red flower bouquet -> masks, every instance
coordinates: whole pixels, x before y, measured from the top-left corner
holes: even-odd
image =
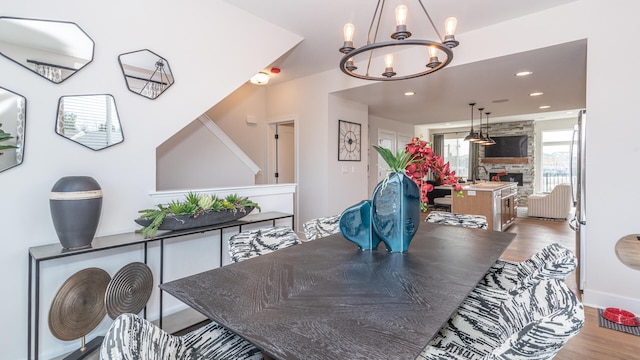
[[[427,146],[427,142],[414,137],[411,142],[405,146],[405,152],[412,155],[405,169],[405,173],[417,184],[421,191],[421,210],[426,212],[428,203],[428,193],[433,190],[433,185],[426,182],[429,173],[432,173],[437,183],[448,185],[452,185],[458,196],[462,196],[462,188],[455,175],[455,171],[450,171],[449,161],[445,164],[442,157],[434,154],[432,149]]]

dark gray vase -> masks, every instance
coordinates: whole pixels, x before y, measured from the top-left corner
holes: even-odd
[[[50,209],[54,227],[62,247],[66,249],[78,249],[90,246],[96,232],[101,213],[102,199],[102,191],[100,186],[94,178],[86,176],[70,176],[62,178],[55,183],[51,191],[50,202]]]

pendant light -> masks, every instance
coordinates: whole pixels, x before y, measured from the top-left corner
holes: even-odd
[[[484,145],[486,141],[486,139],[483,134],[482,127],[483,127],[482,120],[482,111],[485,109],[483,108],[478,108],[478,109],[480,116],[480,129],[477,140],[475,142],[480,145]]]
[[[469,103],[469,104],[471,108],[471,127],[470,132],[464,139],[464,141],[476,142],[479,138],[478,133],[475,132],[473,126],[473,117],[474,107],[477,103]]]
[[[484,145],[486,146],[495,145],[496,143],[489,135],[489,115],[492,113],[490,112],[485,112],[487,122],[487,126],[486,137],[487,140]]]

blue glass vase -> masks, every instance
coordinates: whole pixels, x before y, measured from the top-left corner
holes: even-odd
[[[408,251],[409,245],[418,228],[420,221],[420,192],[418,187],[413,180],[402,173],[392,173],[384,180],[378,184],[373,193],[371,219],[373,230],[385,244],[388,251],[397,252],[404,252]]]
[[[372,229],[371,222],[371,200],[364,200],[359,203],[348,208],[341,214],[339,222],[339,229],[343,236],[348,240],[356,244],[362,250],[371,250],[376,249],[381,241]]]

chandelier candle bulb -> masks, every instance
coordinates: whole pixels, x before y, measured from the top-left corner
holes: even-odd
[[[455,38],[455,33],[457,26],[457,19],[454,17],[450,17],[446,19],[445,24],[445,37],[443,43],[450,48],[451,48],[455,47],[459,45],[459,43]]]
[[[356,67],[355,65],[352,58],[350,58],[347,60],[346,67],[349,71],[353,71],[357,69],[357,65]]]
[[[355,30],[354,24],[350,23],[346,23],[348,24],[345,24],[343,29],[344,37],[344,42],[343,47],[340,48],[339,51],[345,54],[346,54],[354,50],[353,42],[353,38]]]
[[[393,69],[393,56],[392,54],[388,54],[384,56],[385,67],[385,71],[382,75],[388,78],[392,77],[392,76],[396,75],[396,74]]]
[[[408,9],[406,5],[400,5],[395,8],[395,12],[396,24],[398,26],[406,26],[406,21],[407,17]]]
[[[434,46],[430,46],[429,49],[430,58],[429,59],[429,63],[425,66],[432,68],[436,67],[437,66],[441,63],[438,58],[438,49]]]

